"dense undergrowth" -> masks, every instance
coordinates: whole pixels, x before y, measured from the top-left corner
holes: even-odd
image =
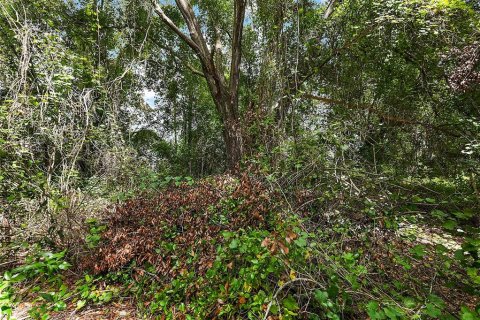
[[[0,287],[0,303],[2,312],[7,318],[15,312],[20,301],[29,301],[29,316],[40,319],[61,318],[100,308],[106,312],[113,303],[132,305],[128,318],[192,319],[478,319],[480,282],[478,253],[479,241],[475,236],[474,198],[454,198],[447,182],[442,180],[417,181],[407,180],[388,190],[379,188],[378,182],[370,185],[366,176],[352,175],[350,183],[355,184],[361,177],[363,202],[357,197],[345,198],[350,191],[341,184],[331,186],[330,192],[313,187],[292,192],[270,176],[251,173],[236,177],[225,175],[196,180],[179,178],[160,183],[155,190],[146,191],[106,210],[102,218],[86,220],[87,234],[75,246],[84,249],[50,253],[47,246],[25,249],[28,255],[14,267],[4,273]],[[307,177],[319,183],[322,179]]]
[[[480,319],[480,9],[479,0],[149,0],[0,0],[0,320],[9,319],[331,319]]]

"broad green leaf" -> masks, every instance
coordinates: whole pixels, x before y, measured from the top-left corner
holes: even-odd
[[[288,310],[293,311],[295,311],[299,309],[299,307],[296,300],[290,295],[282,301],[283,306]]]
[[[425,245],[418,244],[411,248],[410,251],[415,257],[419,258],[423,258],[426,254],[426,249]]]
[[[229,247],[230,249],[234,249],[238,248],[239,242],[237,239],[233,239],[230,243]]]

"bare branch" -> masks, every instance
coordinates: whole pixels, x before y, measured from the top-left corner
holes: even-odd
[[[200,59],[204,60],[204,63],[207,64],[208,58],[210,54],[208,47],[192,7],[188,0],[176,0],[176,3],[186,23],[189,30],[191,39],[196,45],[200,49],[198,51]]]
[[[334,7],[336,3],[336,0],[330,0],[327,8],[324,14],[324,18],[327,19],[328,19],[333,12]]]
[[[229,88],[232,95],[231,99],[232,105],[238,105],[238,92],[239,78],[241,59],[241,44],[243,32],[243,27],[245,15],[246,4],[246,0],[235,0],[234,7],[234,28],[232,42],[232,52],[230,74],[230,83]]]
[[[201,77],[206,78],[205,74],[202,72],[198,70],[193,66],[187,62],[184,62],[184,65],[194,74]]]
[[[155,4],[154,11],[158,14],[161,19],[166,23],[169,28],[173,31],[185,42],[192,48],[195,52],[200,53],[200,49],[196,43],[189,37],[182,32],[175,24],[165,13],[162,8],[160,4],[156,3]]]

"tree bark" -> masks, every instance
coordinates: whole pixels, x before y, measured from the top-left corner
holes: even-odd
[[[333,12],[335,4],[336,4],[336,0],[330,0],[326,10],[324,14],[324,18],[327,19],[328,19]]]

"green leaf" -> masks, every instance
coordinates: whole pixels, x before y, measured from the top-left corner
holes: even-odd
[[[323,291],[317,290],[316,290],[314,294],[315,299],[319,301],[324,303],[328,301],[328,293]]]
[[[26,275],[24,274],[19,273],[12,276],[14,277],[11,278],[11,282],[15,283],[17,282],[21,282],[25,280],[26,279]]]
[[[472,217],[472,213],[470,212],[454,212],[453,215],[455,215],[456,218],[463,220],[470,219]]]
[[[294,242],[297,246],[302,248],[306,246],[307,245],[307,241],[305,237],[301,237],[295,240],[294,241]]]
[[[405,307],[412,309],[412,308],[416,307],[417,303],[414,298],[409,297],[405,297],[403,300],[403,305],[404,303]]]
[[[426,254],[425,248],[426,249],[425,245],[418,244],[411,248],[410,251],[415,257],[419,258],[423,258]]]
[[[454,230],[457,225],[457,222],[453,220],[449,220],[447,221],[443,224],[443,227],[448,230]]]
[[[381,320],[385,319],[385,313],[381,310],[379,310],[379,303],[375,301],[371,301],[366,305],[366,309],[367,313],[371,319],[372,320]]]
[[[463,306],[461,308],[461,320],[480,320],[480,318],[477,312],[471,310],[467,307]]]
[[[433,318],[437,318],[442,314],[441,309],[436,306],[435,304],[431,303],[427,303],[426,306],[425,310],[425,314]]]
[[[412,197],[412,201],[416,203],[420,203],[424,201],[424,199],[416,195]]]
[[[63,301],[59,301],[55,303],[54,308],[55,311],[61,311],[66,309],[66,303]]]
[[[447,253],[449,251],[448,248],[441,244],[436,244],[435,247],[436,252],[440,254],[445,253]]]
[[[463,261],[465,259],[465,255],[463,250],[459,249],[455,251],[454,255],[455,259],[459,261]]]
[[[480,276],[478,274],[478,269],[476,268],[469,268],[471,267],[467,268],[467,273],[468,275],[475,284],[480,284]]]
[[[299,309],[299,307],[296,300],[290,295],[282,301],[283,306],[288,310],[293,311],[295,311]]]
[[[54,302],[55,300],[53,295],[48,293],[40,293],[40,296],[45,300],[48,302]]]
[[[103,292],[99,298],[99,300],[106,303],[110,301],[113,297],[113,293],[110,291],[105,291],[107,292]]]
[[[279,309],[278,305],[274,304],[273,304],[270,310],[271,314],[276,315],[279,313]]]
[[[6,271],[4,274],[3,278],[7,281],[11,280],[12,276],[12,275],[10,271]]]
[[[338,286],[333,284],[334,285],[329,286],[329,288],[327,290],[328,294],[331,299],[336,299],[338,295],[339,291],[339,290]]]
[[[233,237],[234,235],[234,233],[232,232],[227,231],[223,231],[222,234],[223,237],[227,240]]]
[[[406,270],[410,270],[412,268],[411,264],[402,257],[400,256],[395,256],[395,262],[396,262],[401,265]]]
[[[388,307],[383,308],[383,310],[388,318],[393,320],[401,318],[404,315],[402,311],[396,308],[391,306],[386,306]]]
[[[440,210],[436,209],[434,210],[432,210],[431,213],[432,216],[438,219],[442,219],[447,217],[447,214],[444,212]]]
[[[7,315],[7,320],[10,315],[11,317],[12,311],[13,311],[11,306],[4,305],[0,307],[0,315],[5,314],[3,315]]]
[[[239,242],[237,239],[233,239],[230,244],[229,247],[230,249],[234,249],[238,248]]]
[[[60,270],[66,270],[70,268],[71,267],[71,263],[70,265],[69,263],[64,261],[65,262],[63,262],[58,266]]]

